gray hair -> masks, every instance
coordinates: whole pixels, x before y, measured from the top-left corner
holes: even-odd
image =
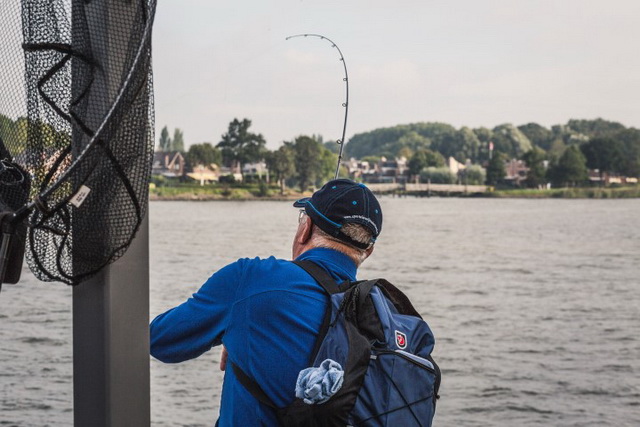
[[[322,247],[336,250],[345,254],[351,258],[358,266],[366,259],[368,255],[366,249],[357,248],[328,234],[314,224],[311,239],[311,243],[316,247]],[[358,242],[367,244],[371,242],[372,238],[372,233],[362,225],[353,223],[347,223],[342,226],[342,232],[354,240]]]

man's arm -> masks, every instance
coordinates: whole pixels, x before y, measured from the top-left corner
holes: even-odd
[[[225,372],[227,363],[228,357],[228,353],[224,345],[222,345],[220,359],[220,370]]]
[[[156,317],[150,325],[151,355],[156,358],[166,363],[175,363],[194,358],[204,353],[212,347],[220,344],[227,326],[230,311],[235,300],[235,294],[243,272],[243,265],[246,260],[239,260],[214,273],[194,295],[182,304]]]

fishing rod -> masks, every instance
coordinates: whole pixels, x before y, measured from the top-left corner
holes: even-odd
[[[338,52],[344,68],[344,76],[343,80],[345,83],[346,92],[345,101],[342,105],[345,109],[343,128],[342,133],[342,138],[336,141],[340,146],[336,170],[334,179],[338,179],[344,145],[347,122],[349,101],[349,87],[348,74],[345,60],[343,55],[336,43],[323,35],[315,34],[298,34],[286,37],[286,40],[301,37],[315,37],[326,40],[332,44],[332,47],[336,48]]]

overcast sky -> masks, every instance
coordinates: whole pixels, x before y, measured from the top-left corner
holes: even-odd
[[[216,144],[233,118],[250,118],[253,132],[263,133],[271,150],[301,134],[321,134],[326,141],[341,138],[344,114],[345,87],[339,54],[328,42],[314,38],[297,38],[286,41],[286,36],[303,33],[319,33],[336,42],[345,57],[349,75],[350,101],[347,138],[376,128],[416,122],[441,121],[455,126],[490,127],[509,122],[517,125],[533,122],[548,126],[576,118],[592,119],[599,117],[620,122],[627,126],[640,127],[640,0],[453,0],[445,1],[311,0],[159,0],[154,31],[154,67],[157,137],[162,126],[182,128],[187,145],[206,141]]]

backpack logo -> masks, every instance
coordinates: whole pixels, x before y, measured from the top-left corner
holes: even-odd
[[[397,345],[399,349],[405,349],[407,345],[407,339],[405,334],[397,330],[395,330],[396,344]]]

